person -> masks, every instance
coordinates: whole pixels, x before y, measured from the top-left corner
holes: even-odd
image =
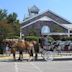
[[[32,42],[29,42],[28,52],[29,54],[29,60],[27,61],[31,61],[33,58],[33,49],[34,47]]]
[[[10,49],[8,43],[6,46],[6,55],[9,56],[10,56]]]
[[[3,42],[0,42],[0,54],[1,54],[5,53],[3,51]]]
[[[47,36],[45,35],[43,38],[43,49],[48,50],[49,50],[48,45],[49,45]]]
[[[39,45],[37,41],[34,41],[33,44],[34,44],[34,48],[35,56],[35,60],[39,59],[38,58],[39,49]]]
[[[39,44],[41,48],[43,48],[44,42],[44,37],[42,35],[39,39]]]

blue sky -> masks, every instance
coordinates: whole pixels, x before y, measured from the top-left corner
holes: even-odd
[[[40,13],[41,12],[48,10],[48,9],[51,10],[61,16],[71,21],[72,23],[72,0],[0,0],[0,7],[1,9],[5,9],[8,10],[8,13],[16,12],[18,15],[18,19],[20,19],[22,21],[25,15],[26,17],[28,14],[28,13],[27,9],[34,5],[35,5],[40,9]]]

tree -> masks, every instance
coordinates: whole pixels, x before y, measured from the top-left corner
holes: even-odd
[[[0,21],[6,19],[7,15],[7,10],[3,9],[5,10],[0,9]]]
[[[8,15],[7,20],[9,24],[11,24],[15,32],[15,35],[19,35],[20,31],[20,24],[18,18],[17,20],[17,15],[14,11],[13,13]]]
[[[8,15],[7,17],[8,23],[13,23],[14,25],[16,21],[17,23],[17,15],[14,11],[13,13]]]
[[[15,31],[13,29],[11,25],[6,22],[8,21],[3,20],[1,21],[0,22],[0,38],[2,39],[3,38],[7,38],[5,37],[10,36],[11,33],[13,35]]]
[[[17,18],[17,14],[14,12],[9,14],[8,15],[7,10],[3,9],[5,10],[1,9],[0,10],[0,39],[9,38],[14,38],[14,36],[19,36],[20,28],[20,24],[18,19]]]

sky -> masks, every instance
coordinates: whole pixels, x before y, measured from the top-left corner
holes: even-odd
[[[9,12],[8,13],[16,12],[18,14],[18,18],[21,22],[22,21],[24,17],[28,16],[28,8],[33,7],[31,6],[35,5],[40,9],[40,13],[45,11],[49,9],[50,10],[57,14],[58,15],[72,22],[72,0],[0,0],[0,9],[5,9]]]

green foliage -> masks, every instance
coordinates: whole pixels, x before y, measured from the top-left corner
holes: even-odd
[[[33,40],[38,41],[39,39],[39,37],[35,36],[27,36],[23,38],[27,39],[25,40],[32,41]]]
[[[40,41],[39,40],[40,37],[36,36],[27,36],[23,38],[29,41],[33,41],[32,40],[36,41]],[[51,42],[55,40],[51,37],[49,36],[48,36],[48,41]]]
[[[51,37],[55,40],[60,40],[61,38],[61,36],[59,35],[51,35]]]
[[[20,24],[18,19],[17,18],[17,14],[14,12],[9,14],[8,15],[7,10],[3,9],[5,10],[0,9],[0,40],[4,39],[8,37],[10,38],[14,38],[15,36],[19,36],[20,30]]]
[[[5,38],[9,39],[19,39],[19,36],[16,36],[12,35]]]
[[[66,37],[62,38],[62,42],[63,41],[69,40],[72,41],[72,36],[70,37]]]
[[[6,19],[7,15],[7,10],[3,9],[5,10],[0,9],[0,20],[2,20]]]
[[[51,42],[55,40],[51,37],[49,36],[48,36],[48,41]]]
[[[17,20],[17,14],[13,12],[13,13],[8,15],[7,17],[8,23],[15,23]]]

